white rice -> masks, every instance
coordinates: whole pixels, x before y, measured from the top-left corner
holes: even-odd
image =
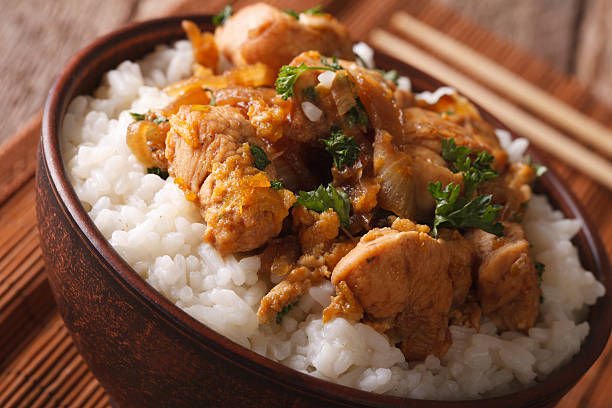
[[[92,96],[79,96],[72,102],[63,122],[63,155],[69,175],[77,194],[97,226],[111,244],[148,283],[193,317],[242,345],[304,373],[367,391],[424,399],[470,399],[507,393],[542,379],[572,358],[589,332],[589,325],[584,321],[588,309],[605,291],[591,273],[582,269],[570,240],[581,227],[580,221],[567,219],[552,209],[544,196],[535,196],[530,202],[523,224],[533,248],[533,258],[546,264],[541,285],[544,297],[539,320],[528,336],[513,332],[497,333],[494,325],[485,318],[479,331],[451,326],[453,345],[441,360],[432,356],[419,363],[407,363],[399,349],[391,346],[385,337],[366,325],[338,318],[327,324],[322,324],[320,313],[329,302],[334,290],[329,282],[310,289],[295,308],[283,318],[281,325],[271,324],[258,326],[256,312],[260,300],[272,284],[269,276],[258,276],[260,260],[255,256],[237,260],[232,256],[221,258],[211,246],[202,241],[204,227],[196,206],[187,200],[171,178],[165,181],[155,175],[148,175],[144,166],[136,160],[125,143],[126,128],[132,120],[128,112],[144,112],[150,108],[163,107],[170,100],[158,88],[189,75],[193,59],[188,41],[178,41],[173,48],[162,46],[138,63],[125,62],[106,74],[103,85]],[[499,136],[504,147],[516,161],[521,158],[528,143],[519,139],[514,141],[502,132]]]

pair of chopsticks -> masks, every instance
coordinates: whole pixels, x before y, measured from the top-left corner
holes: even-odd
[[[510,103],[504,98],[465,76],[453,68],[391,33],[378,29],[371,33],[370,42],[376,48],[439,79],[481,105],[517,133],[528,138],[533,144],[563,160],[568,164],[588,175],[612,190],[612,164],[608,161],[530,114]],[[481,82],[525,106],[540,116],[606,155],[612,158],[612,131],[497,64],[438,31],[422,23],[407,13],[400,12],[391,17],[391,26],[414,41],[442,56],[456,66],[468,71]]]

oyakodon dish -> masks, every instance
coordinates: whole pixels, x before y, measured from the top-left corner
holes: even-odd
[[[509,164],[493,133],[466,100],[451,94],[429,103],[395,87],[378,73],[344,60],[323,59],[313,51],[296,57],[284,73],[306,71],[287,87],[295,76],[280,76],[281,99],[272,87],[276,75],[263,65],[247,66],[216,76],[199,66],[196,78],[168,87],[166,94],[140,84],[144,83],[165,85],[188,72],[179,60],[190,52],[183,43],[146,59],[141,68],[129,63],[109,75],[109,82],[129,87],[104,87],[97,95],[107,100],[76,100],[64,128],[74,145],[67,144],[66,155],[79,198],[90,205],[96,224],[141,275],[192,315],[248,347],[302,371],[368,390],[430,398],[465,398],[490,390],[503,393],[514,378],[525,384],[547,373],[577,351],[588,329],[585,324],[576,326],[570,318],[585,302],[592,303],[601,290],[590,276],[546,253],[576,225],[560,222],[537,196],[529,203],[523,223],[534,246],[531,254],[519,224],[505,224],[503,239],[469,227],[477,226],[500,233],[495,216],[504,222],[521,217],[529,192],[530,167],[519,163]],[[543,277],[544,301],[538,327],[529,330],[530,338],[510,332],[494,337],[495,326],[525,330],[534,323],[539,308],[539,287],[531,256],[548,264]],[[214,60],[212,35],[201,37],[191,28],[199,62]],[[506,270],[530,291],[522,294],[491,285]],[[126,109],[147,114],[128,129],[128,140],[140,164],[122,142],[129,119]],[[572,302],[555,298],[560,279],[579,292],[566,295]],[[272,14],[280,27],[302,22],[260,5]],[[167,165],[172,178],[165,182],[154,175],[145,176],[143,164],[161,173]],[[204,237],[222,252],[251,251],[246,255],[219,257],[209,245],[197,242]],[[437,226],[438,240],[414,220]],[[561,236],[542,237],[538,230],[561,229]],[[406,363],[395,342],[410,361],[432,354],[424,363]],[[481,326],[479,330],[447,325],[449,315],[455,324]],[[486,201],[488,193],[504,207],[501,211]],[[259,308],[260,321],[273,320],[257,327],[254,311]],[[335,288],[325,279],[330,276],[337,289],[333,303],[328,301]],[[506,304],[524,313],[504,313]],[[471,381],[486,373],[488,383]],[[300,62],[327,70],[303,69]],[[319,16],[325,24],[337,24],[326,16]],[[494,295],[497,287],[510,299]],[[195,204],[186,201],[177,184]],[[442,229],[459,226],[461,233]],[[200,211],[208,225],[199,224]],[[488,318],[477,319],[480,308]],[[266,290],[284,277],[265,297]],[[478,272],[472,285],[471,269]],[[562,333],[572,340],[561,342]]]

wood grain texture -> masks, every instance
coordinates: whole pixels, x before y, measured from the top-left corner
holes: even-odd
[[[589,0],[587,8],[584,13],[583,23],[580,28],[576,60],[576,75],[579,80],[586,84],[589,90],[603,100],[612,104],[612,40],[612,8],[609,0]]]
[[[0,407],[29,406],[108,407],[108,399],[103,390],[90,374],[71,342],[66,340],[66,333],[54,310],[43,296],[50,296],[40,263],[40,252],[36,250],[37,236],[34,226],[32,182],[25,182],[0,205],[0,269],[0,305]],[[364,38],[372,27],[385,25],[393,10],[402,8],[438,29],[444,29],[454,37],[493,59],[500,61],[508,68],[595,118],[608,125],[612,124],[612,116],[607,108],[590,95],[576,80],[561,75],[547,64],[518,49],[443,8],[435,7],[424,1],[410,2],[388,0],[379,2],[355,1],[352,7],[346,7],[343,1],[322,2],[347,24],[355,38]],[[601,220],[600,231],[608,252],[612,254],[612,221],[608,216],[612,194],[603,190],[588,178],[558,162],[552,161],[552,166],[568,183],[573,191],[581,200],[592,218]],[[564,408],[588,406],[603,407],[610,406],[609,388],[612,384],[612,347],[609,343],[604,354],[579,383],[557,406]],[[166,13],[217,11],[226,1],[187,1],[185,9],[159,0],[146,0],[138,3],[134,14],[135,18],[153,17]],[[312,5],[320,2],[301,3],[296,1],[284,8],[302,9],[301,4]],[[38,133],[34,125],[29,137]],[[238,7],[248,2],[238,1]]]

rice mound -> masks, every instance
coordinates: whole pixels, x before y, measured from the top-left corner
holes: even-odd
[[[564,218],[560,212],[554,211],[544,196],[533,196],[523,223],[535,259],[547,265],[542,277],[543,302],[537,324],[526,335],[514,332],[497,333],[494,324],[484,317],[480,330],[451,326],[453,345],[442,359],[431,356],[418,363],[407,363],[399,349],[390,345],[386,337],[368,326],[338,318],[324,325],[320,313],[329,303],[335,288],[328,282],[311,288],[278,325],[274,323],[258,326],[256,313],[260,300],[278,278],[258,275],[260,260],[256,255],[238,260],[232,256],[222,257],[202,239],[205,227],[195,205],[187,200],[171,178],[165,180],[146,172],[146,168],[136,160],[125,143],[126,128],[133,121],[128,112],[141,112],[166,105],[170,100],[159,88],[190,75],[193,61],[191,45],[188,41],[179,41],[173,47],[161,46],[137,63],[126,61],[105,75],[103,83],[93,96],[79,96],[72,102],[64,119],[62,131],[62,151],[69,177],[79,198],[98,228],[123,258],[152,286],[194,318],[238,343],[264,356],[310,375],[367,391],[421,399],[459,400],[504,394],[534,384],[570,360],[579,350],[589,331],[588,310],[604,292],[604,286],[580,266],[576,249],[569,240],[582,228],[579,221]],[[528,143],[525,139],[512,140],[507,132],[497,131],[500,141],[513,160],[521,160]]]

